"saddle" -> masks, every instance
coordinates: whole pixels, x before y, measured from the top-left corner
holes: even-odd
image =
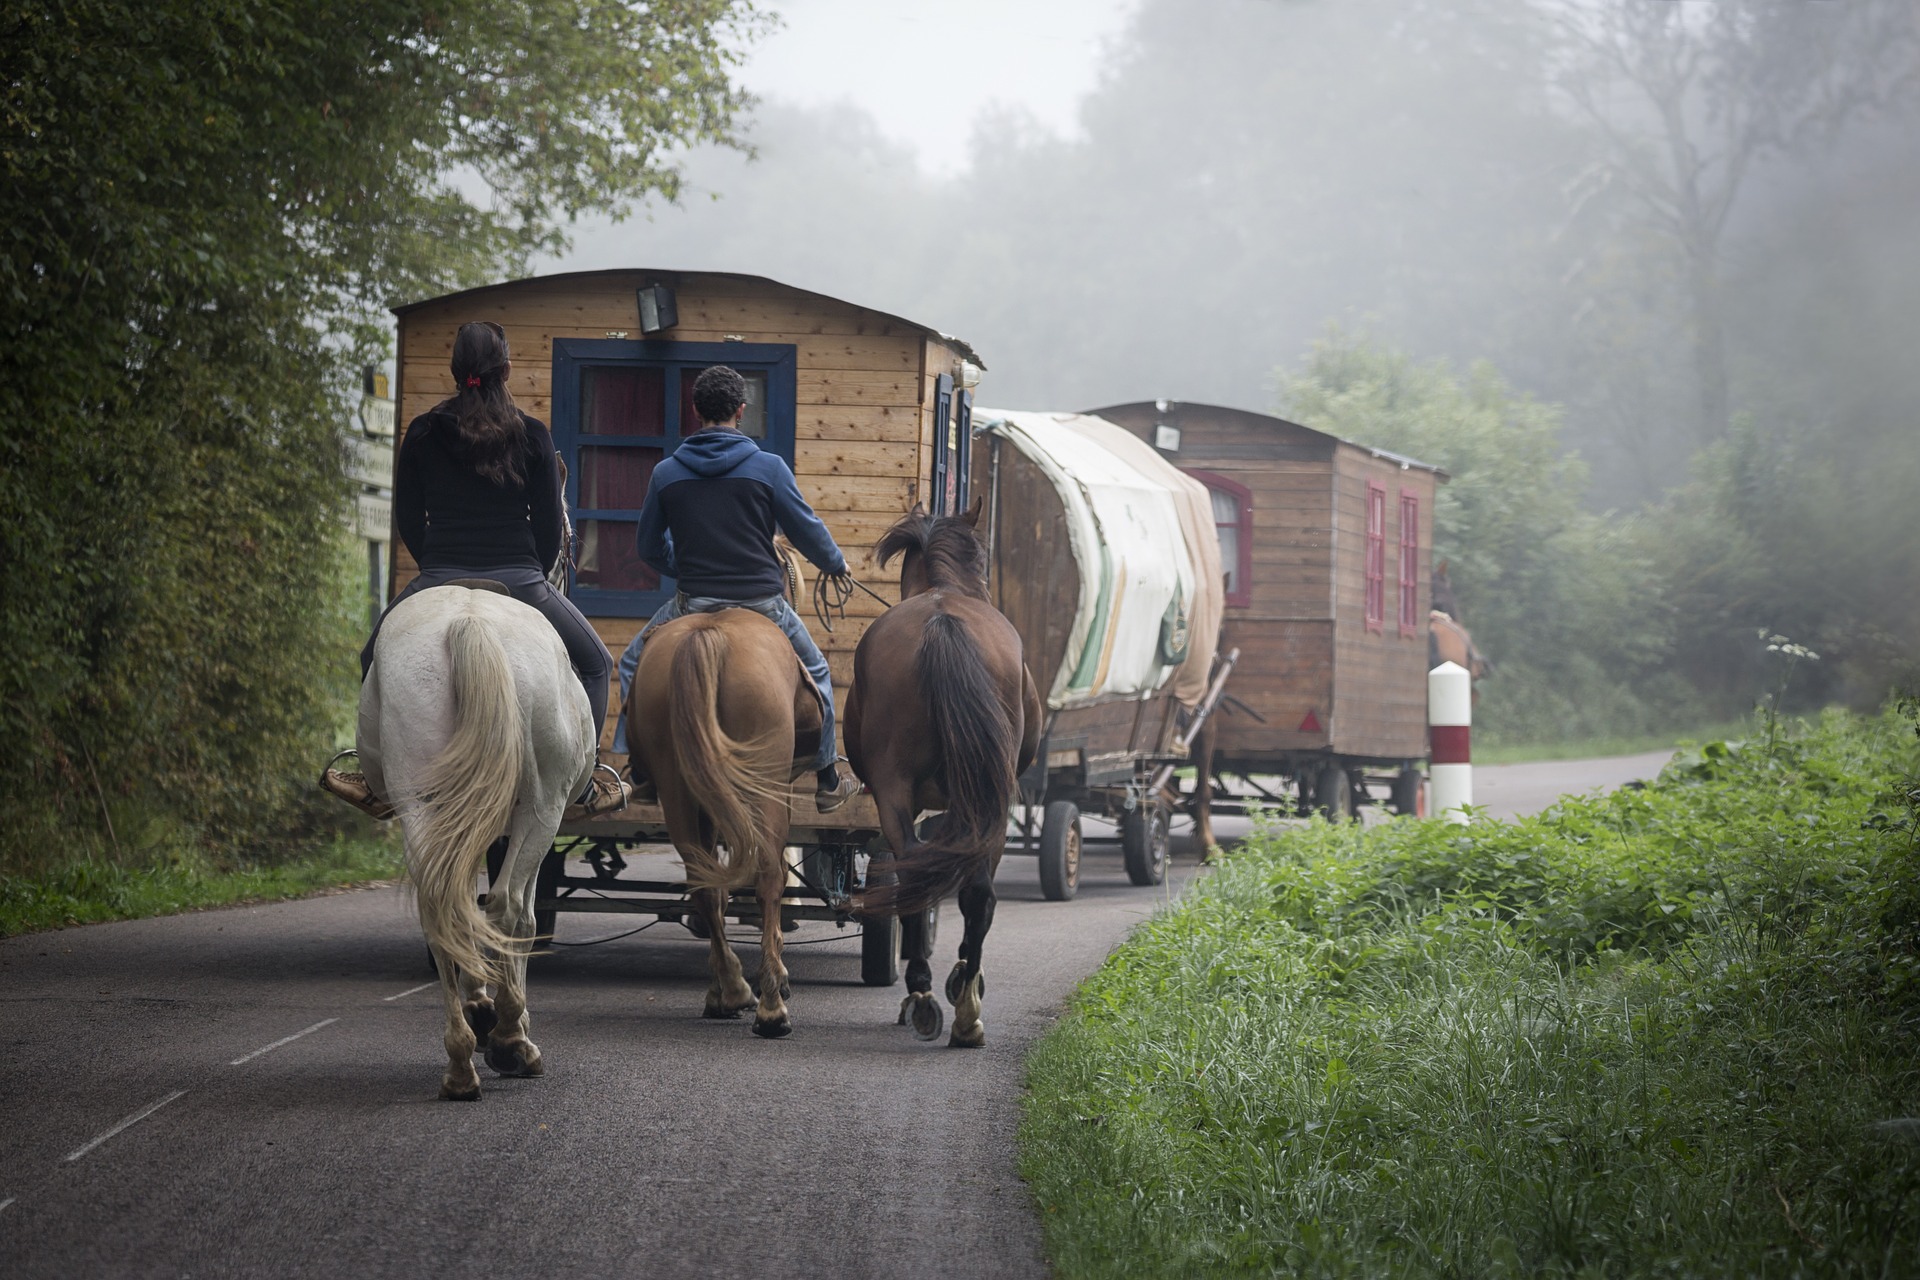
[[[476,577],[455,579],[443,584],[445,586],[461,587],[472,590],[482,590],[506,596],[511,594],[507,588],[496,580]]]

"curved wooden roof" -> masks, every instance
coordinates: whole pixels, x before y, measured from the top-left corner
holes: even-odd
[[[476,287],[392,306],[389,310],[398,317],[420,308],[457,299],[467,299],[533,284],[579,281],[622,275],[642,277],[641,284],[677,284],[695,278],[722,279],[749,283],[807,298],[857,308],[921,331],[929,338],[947,345],[967,360],[984,370],[986,366],[976,351],[965,341],[913,320],[858,303],[800,288],[766,277],[742,273],[633,267],[620,267],[533,276]]]

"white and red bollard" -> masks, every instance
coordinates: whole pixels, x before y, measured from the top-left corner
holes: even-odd
[[[1429,671],[1430,774],[1431,800],[1428,812],[1463,825],[1471,820],[1464,807],[1472,804],[1473,796],[1470,740],[1472,713],[1471,675],[1464,667],[1449,661]]]

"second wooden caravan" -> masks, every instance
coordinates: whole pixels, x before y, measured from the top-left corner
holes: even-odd
[[[1371,781],[1387,784],[1394,809],[1412,813],[1419,805],[1421,763],[1427,755],[1426,685],[1434,498],[1445,471],[1431,465],[1275,417],[1216,405],[1161,401],[1116,405],[1092,411],[1122,426],[1207,488],[1222,549],[1226,592],[1222,646],[1242,651],[1227,712],[1214,720],[1212,768],[1237,775],[1252,797],[1273,802],[1270,779],[1280,777],[1294,786],[1298,805],[1333,815],[1354,814]]]

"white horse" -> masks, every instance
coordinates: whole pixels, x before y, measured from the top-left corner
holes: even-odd
[[[446,1100],[476,1100],[481,1090],[472,1057],[483,1041],[488,1065],[501,1075],[541,1075],[541,1054],[528,1035],[525,983],[526,953],[534,935],[532,900],[536,875],[570,799],[583,791],[593,771],[597,741],[588,702],[557,633],[537,610],[496,592],[449,585],[422,591],[396,605],[382,626],[359,704],[357,747],[370,784],[396,806],[420,920],[438,969],[446,1012],[444,1043],[449,1061],[439,1095]],[[475,886],[493,842],[508,836],[504,863],[481,914]]]

